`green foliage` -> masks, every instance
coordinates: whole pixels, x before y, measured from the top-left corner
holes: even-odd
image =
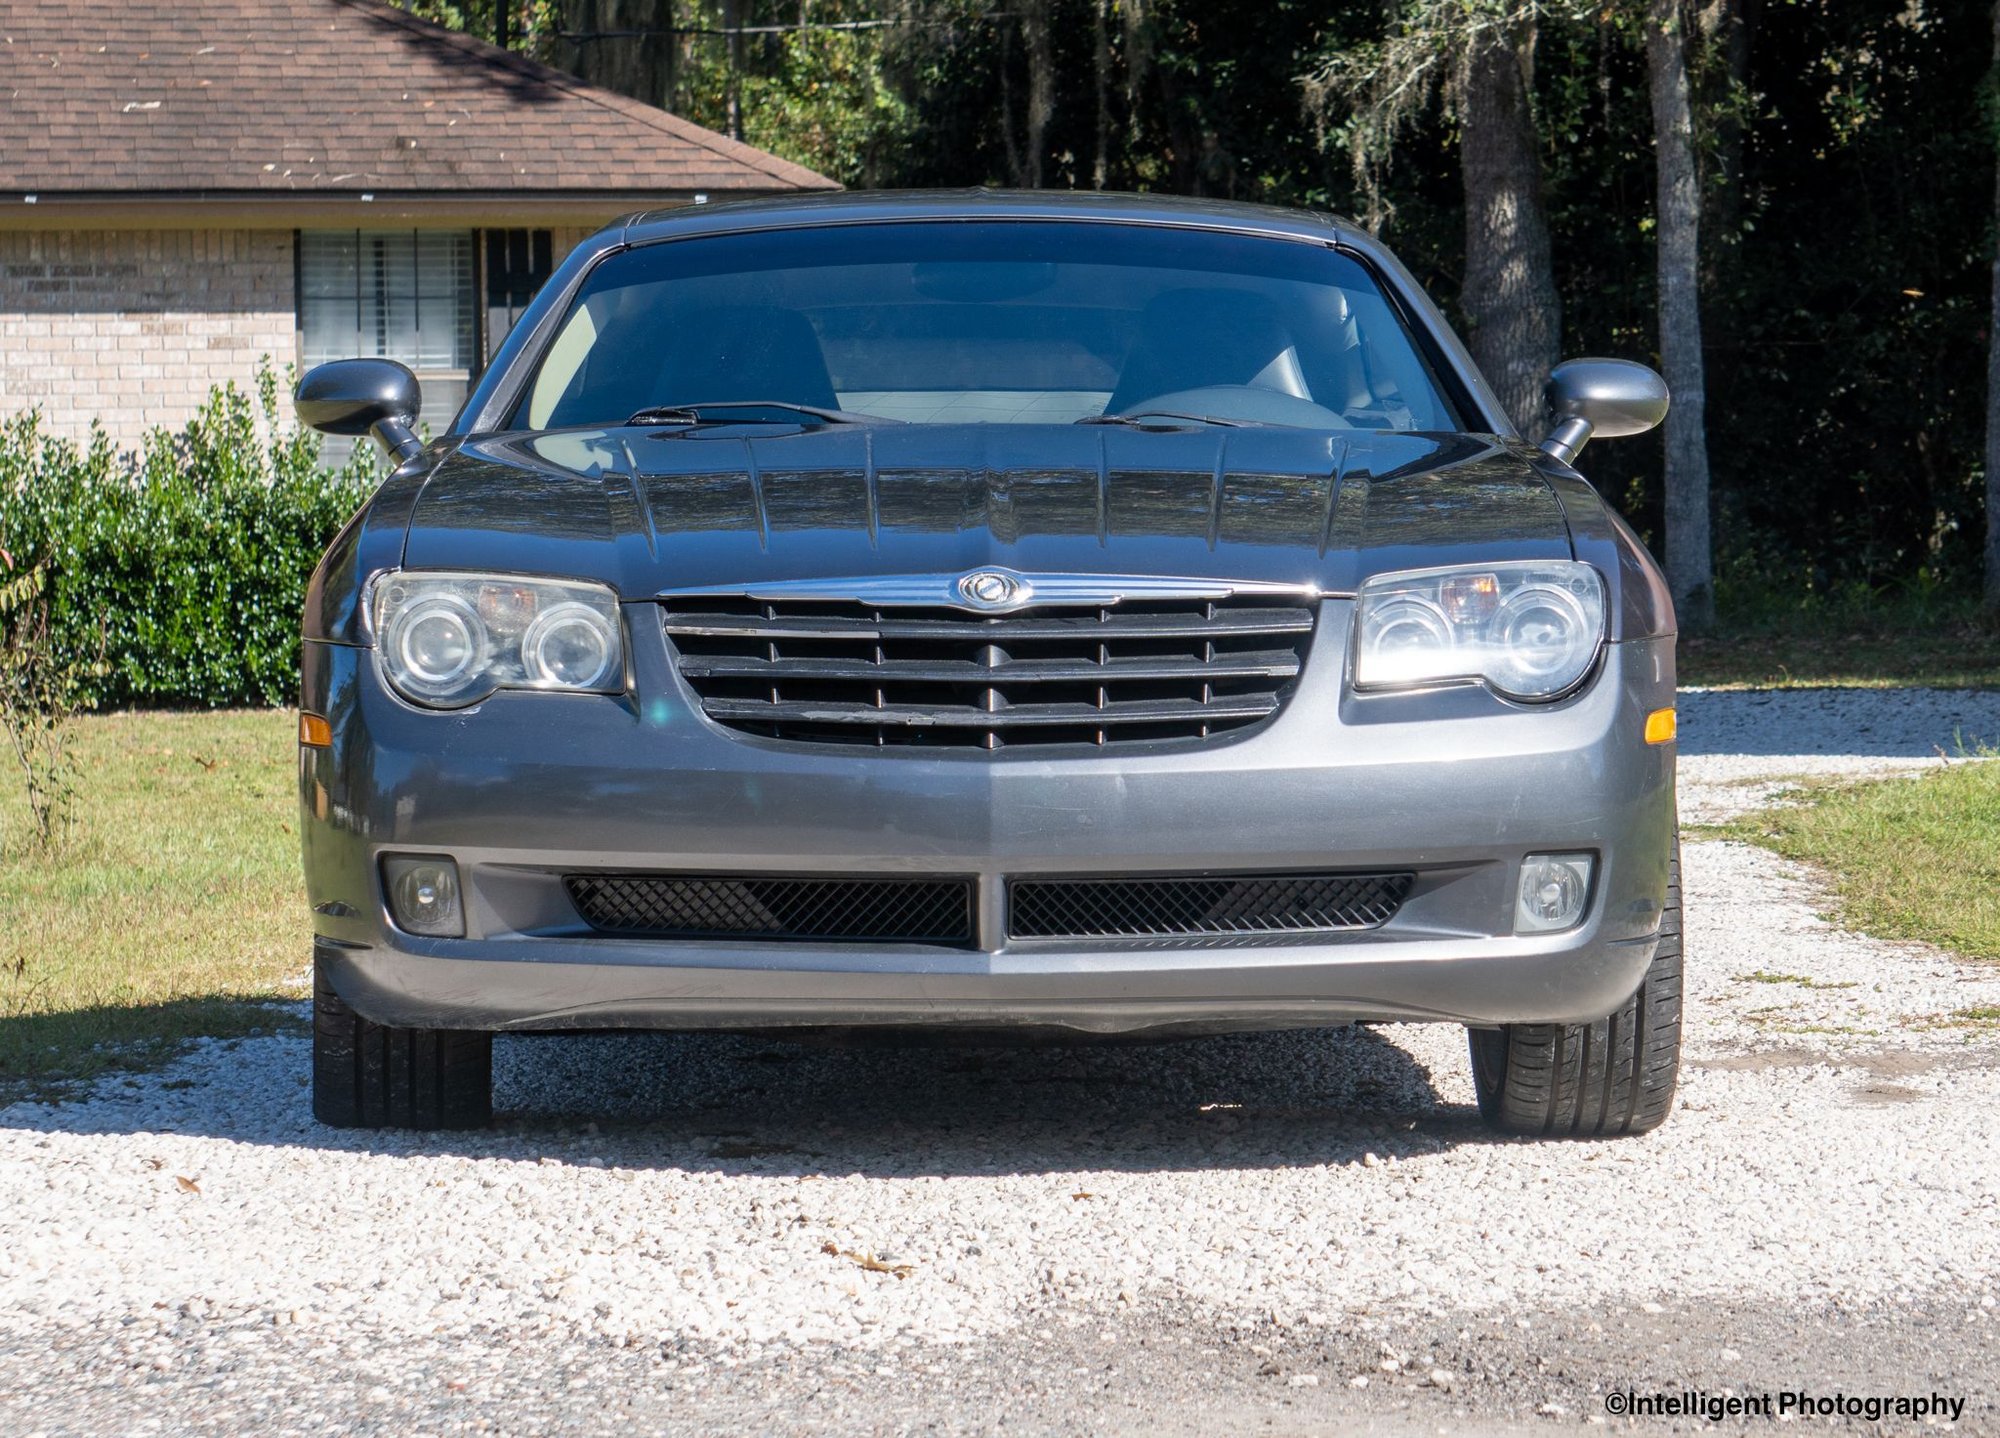
[[[1440,101],[1446,118],[1455,121],[1467,56],[1488,43],[1512,44],[1541,26],[1581,21],[1591,10],[1579,0],[1404,0],[1388,14],[1382,37],[1330,46],[1314,71],[1303,80],[1306,107],[1318,120],[1322,144],[1345,150],[1360,186],[1370,227],[1379,229],[1391,214],[1385,175],[1404,132]]]
[[[1709,299],[1711,432],[1724,536],[1769,546],[1815,568],[1820,586],[1929,578],[1959,585],[1977,575],[1981,510],[1984,378],[1993,217],[1993,156],[1978,116],[1978,97],[1991,49],[1990,15],[1958,6],[1912,21],[1889,6],[1802,10],[1753,79],[1763,99],[1745,172],[1742,229],[1715,235],[1721,261]]]
[[[497,5],[506,4],[510,48],[534,50],[540,37],[559,27],[559,0],[391,0],[419,17],[440,25],[491,41],[496,38]]]
[[[880,182],[893,185],[1018,184],[1013,152],[1025,150],[1030,61],[1022,17],[1039,9],[1050,33],[1054,101],[1040,155],[1044,185],[1054,188],[1092,188],[1101,168],[1104,187],[1353,208],[1353,181],[1345,155],[1325,148],[1306,108],[1302,79],[1328,51],[1360,43],[1379,31],[1382,6],[1333,6],[1301,0],[1042,0],[1000,7],[975,0],[919,0],[902,8],[910,20],[885,37],[885,64],[907,97],[911,126],[897,150],[897,167]]]
[[[732,95],[745,137],[850,184],[886,187],[1021,183],[1031,168],[1047,185],[1173,191],[1394,216],[1387,238],[1450,313],[1462,287],[1465,232],[1447,53],[1470,25],[1535,21],[1533,83],[1566,352],[1651,358],[1657,351],[1652,122],[1636,2],[1586,6],[1573,0],[1088,0],[758,0],[663,0],[654,10],[675,46],[670,106],[711,128],[728,128]],[[1996,110],[1990,6],[1966,0],[1792,0],[1782,6],[1731,1],[1685,7],[1704,186],[1702,298],[1718,566],[1806,569],[1815,592],[1932,581],[1963,593],[1977,586],[1983,528],[1983,403],[1993,247]],[[1585,469],[1650,540],[1660,537],[1662,451],[1658,436],[1589,448]],[[519,9],[524,45],[552,59],[557,31],[592,29],[598,0],[538,0]],[[1045,32],[1053,107],[1029,155],[1030,31]],[[493,0],[405,0],[415,8],[487,33]],[[725,15],[768,34],[725,35]],[[607,36],[596,47],[643,43]]]
[[[909,102],[894,81],[886,49],[894,43],[894,27],[866,25],[882,7],[853,0],[820,0],[809,8],[812,26],[742,37],[734,62],[723,27],[725,7],[716,0],[693,0],[680,13],[688,34],[675,78],[676,110],[718,132],[728,130],[732,85],[745,141],[851,185],[872,186],[895,177],[901,143],[912,125]],[[781,25],[800,14],[798,5],[778,7],[743,4],[744,24]],[[865,28],[832,28],[859,21]]]
[[[98,674],[96,663],[52,642],[46,571],[38,566],[0,582],[0,722],[20,767],[37,850],[45,852],[55,847],[66,831],[78,786],[78,767],[68,745],[71,725],[86,683]]]
[[[304,586],[327,543],[374,487],[373,455],[360,448],[340,470],[322,470],[318,437],[280,415],[278,379],[267,361],[260,363],[253,397],[232,384],[216,388],[183,430],[150,432],[137,455],[116,455],[100,430],[85,447],[43,433],[35,410],[0,421],[0,543],[20,565],[46,571],[49,640],[61,653],[103,656],[102,670],[80,680],[81,700],[98,706],[277,704],[295,694]]]

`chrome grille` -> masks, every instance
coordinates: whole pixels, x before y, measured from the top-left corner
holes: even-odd
[[[1254,724],[1276,713],[1296,682],[1315,620],[1312,604],[1288,594],[1132,601],[1113,605],[1042,605],[1006,614],[982,615],[950,607],[886,606],[823,600],[766,600],[700,595],[664,600],[664,621],[682,673],[713,720],[749,733],[787,740],[832,743],[998,748],[1025,745],[1106,745],[1132,741],[1206,738]]]
[[[1009,888],[1009,931],[1013,936],[1031,938],[1156,937],[1247,935],[1373,928],[1394,916],[1413,884],[1411,872],[1363,874],[1345,873],[1250,874],[1143,878],[1016,879]]]

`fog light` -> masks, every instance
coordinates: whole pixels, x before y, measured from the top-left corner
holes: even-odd
[[[435,856],[384,856],[382,866],[389,907],[397,926],[408,932],[421,935],[458,937],[465,933],[458,872],[452,858]]]
[[[1522,864],[1519,878],[1515,928],[1517,933],[1549,932],[1573,927],[1581,920],[1588,899],[1594,860],[1588,853],[1529,855]]]

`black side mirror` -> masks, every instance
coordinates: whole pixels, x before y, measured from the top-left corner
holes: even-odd
[[[1565,463],[1572,463],[1593,435],[1608,438],[1638,434],[1656,427],[1665,417],[1671,400],[1664,380],[1649,367],[1630,361],[1602,358],[1584,358],[1563,362],[1552,371],[1545,392],[1553,427],[1540,448]]]
[[[311,369],[301,378],[294,395],[295,410],[301,422],[321,433],[351,436],[370,434],[397,466],[421,451],[422,443],[413,429],[421,408],[421,388],[416,376],[402,364],[377,357],[327,362]]]

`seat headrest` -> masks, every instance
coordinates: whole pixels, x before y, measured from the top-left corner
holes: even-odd
[[[668,322],[673,325],[651,403],[741,400],[771,400],[831,409],[838,404],[819,339],[810,322],[798,312],[771,306],[733,305],[677,311]]]
[[[1242,290],[1185,288],[1158,294],[1142,311],[1134,344],[1106,410],[1114,414],[1154,396],[1216,385],[1259,385],[1304,397],[1291,357],[1292,337],[1277,308],[1268,297]]]

